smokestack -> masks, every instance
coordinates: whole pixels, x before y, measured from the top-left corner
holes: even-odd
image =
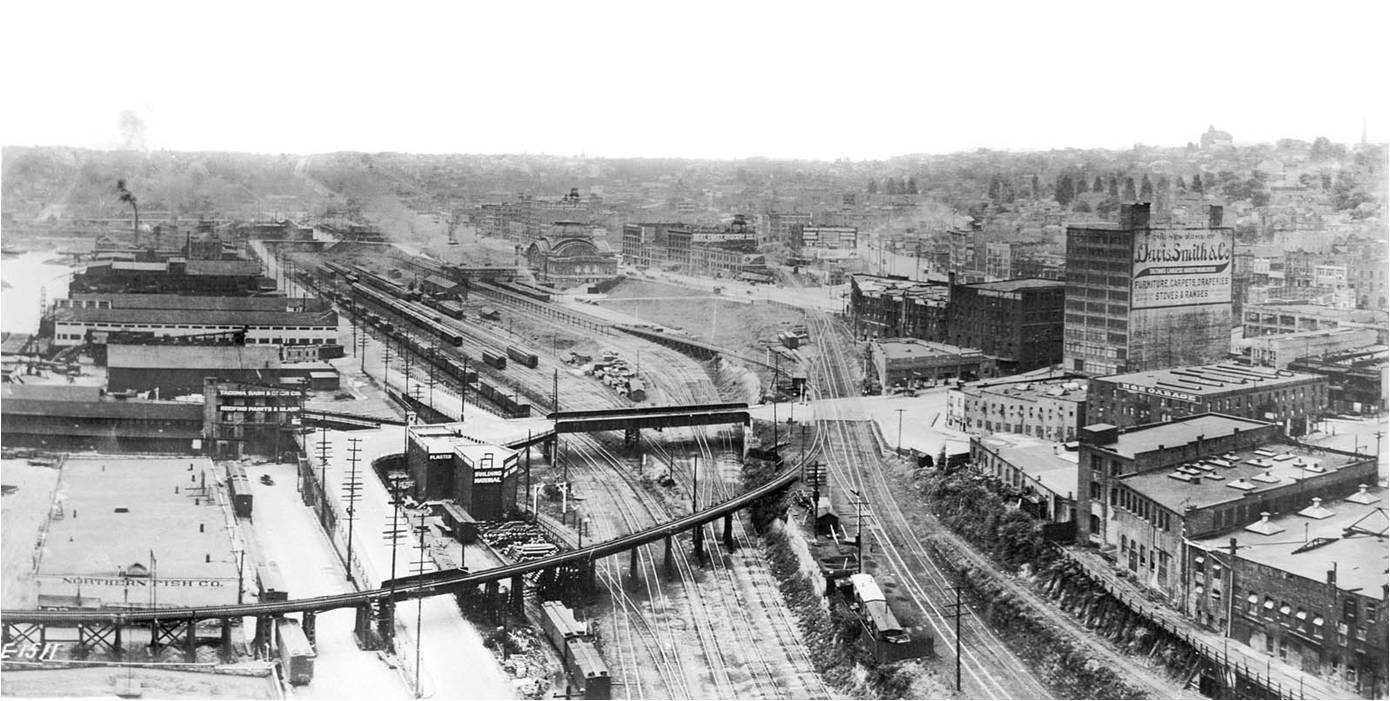
[[[134,238],[134,244],[137,249],[140,245],[140,241],[138,204],[136,198],[126,187],[125,179],[118,179],[117,184],[117,189],[120,201],[128,203],[132,208],[134,216],[133,228]]]

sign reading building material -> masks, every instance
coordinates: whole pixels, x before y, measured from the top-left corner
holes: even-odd
[[[1131,309],[1214,304],[1229,304],[1232,299],[1232,231],[1228,229],[1151,229],[1136,231],[1133,252],[1133,278],[1131,294]]]

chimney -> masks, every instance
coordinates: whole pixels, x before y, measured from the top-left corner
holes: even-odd
[[[1208,214],[1208,222],[1209,228],[1218,228],[1222,226],[1223,216],[1223,207],[1219,205],[1210,205],[1207,210]]]

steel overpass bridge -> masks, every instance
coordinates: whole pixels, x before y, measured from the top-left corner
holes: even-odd
[[[225,656],[230,656],[232,619],[252,617],[256,620],[253,644],[258,648],[272,639],[274,618],[298,613],[303,629],[313,643],[317,613],[355,607],[357,614],[354,633],[365,648],[394,647],[394,607],[397,601],[470,591],[479,586],[496,588],[501,581],[510,579],[510,605],[517,611],[522,607],[524,575],[577,566],[591,582],[596,560],[630,551],[630,576],[636,577],[638,547],[663,540],[668,564],[672,556],[674,536],[692,530],[695,551],[703,552],[703,526],[722,519],[724,545],[733,549],[732,520],[735,513],[788,488],[798,479],[800,467],[784,471],[764,485],[690,515],[634,533],[541,559],[472,573],[465,570],[443,571],[394,579],[377,588],[363,591],[275,602],[198,607],[106,610],[2,610],[0,616],[4,643],[44,645],[48,643],[72,643],[85,652],[106,650],[121,657],[123,632],[132,629],[148,630],[150,647],[180,647],[191,661],[199,641],[219,640]],[[199,623],[220,621],[220,637],[199,636]]]
[[[625,444],[636,445],[642,429],[731,424],[749,425],[750,421],[749,406],[745,403],[722,403],[718,404],[686,405],[562,412],[553,412],[546,417],[555,422],[554,434],[621,430],[625,432]]]

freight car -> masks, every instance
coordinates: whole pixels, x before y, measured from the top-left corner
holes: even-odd
[[[479,312],[479,317],[484,320],[496,321],[500,320],[500,314],[497,310],[490,307],[482,307]]]
[[[241,518],[251,518],[253,509],[253,498],[250,482],[247,477],[244,469],[241,465],[233,463],[228,466],[228,487],[235,515]]]
[[[862,615],[879,640],[891,643],[907,643],[910,639],[898,622],[887,602],[885,597],[872,575],[859,573],[850,576],[855,602],[859,607]]]
[[[284,677],[291,685],[304,685],[312,682],[314,663],[316,654],[297,621],[287,618],[277,619],[275,632],[278,655]]]
[[[477,393],[492,402],[503,410],[504,415],[511,418],[520,418],[530,416],[530,405],[511,394],[499,389],[480,379],[477,384]]]
[[[566,649],[565,659],[566,667],[572,680],[580,686],[581,697],[587,699],[611,699],[611,679],[606,663],[591,641],[585,640],[577,640],[569,643]]]
[[[288,592],[278,565],[273,561],[257,563],[256,570],[260,602],[284,601],[288,600]]]
[[[542,601],[540,607],[541,611],[540,624],[545,635],[555,647],[559,651],[563,652],[570,640],[585,639],[591,635],[587,624],[579,622],[575,617],[572,610],[558,601]]]
[[[501,355],[486,350],[482,352],[482,359],[484,363],[498,370],[502,370],[506,368],[507,362],[507,358]]]
[[[517,363],[526,367],[535,369],[538,365],[538,355],[528,352],[516,346],[508,346],[506,349],[507,356]]]
[[[582,698],[591,699],[608,699],[611,695],[611,681],[608,669],[601,655],[593,644],[593,637],[587,624],[577,620],[570,609],[557,601],[543,601],[541,605],[540,624],[545,636],[562,656],[567,673]]]

